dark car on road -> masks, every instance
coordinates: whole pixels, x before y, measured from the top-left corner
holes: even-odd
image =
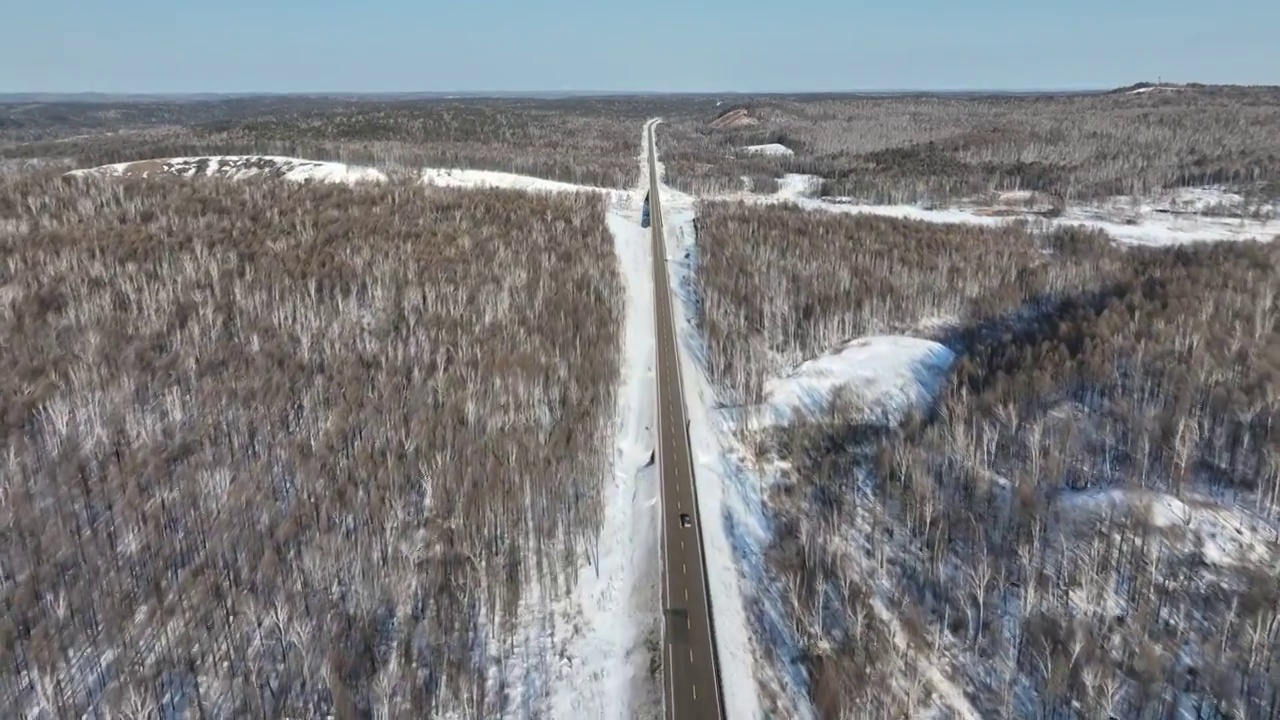
[[[642,206],[641,221],[641,228],[647,228],[650,226],[650,206],[649,195],[647,192]]]

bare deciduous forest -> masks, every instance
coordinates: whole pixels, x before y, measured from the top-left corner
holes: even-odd
[[[538,196],[510,192],[171,179],[112,181],[21,177],[0,179],[0,321],[4,447],[0,457],[0,705],[5,716],[221,717],[428,717],[444,709],[493,717],[504,701],[502,668],[493,668],[522,593],[563,594],[598,536],[601,482],[608,477],[623,294],[601,194]]]
[[[762,97],[720,108],[721,115],[737,120],[722,126],[694,113],[671,119],[664,131],[664,161],[671,186],[692,193],[740,191],[743,175],[752,178],[756,192],[772,188],[767,180],[788,173],[806,173],[824,178],[821,194],[878,203],[940,202],[1006,190],[1038,191],[1070,202],[1116,195],[1146,195],[1165,188],[1211,185],[1235,187],[1251,198],[1280,198],[1280,93],[1273,88],[1187,87],[1172,91],[1141,94],[1115,93],[1088,95],[1011,97],[902,96],[898,97]],[[779,142],[797,153],[792,157],[745,156],[738,147]]]
[[[661,115],[659,150],[671,186],[695,194],[772,191],[786,172],[822,177],[821,194],[879,203],[949,203],[1007,190],[1031,190],[1064,205],[1208,184],[1241,193],[1248,207],[1280,207],[1280,96],[1275,89],[1183,86],[1175,90],[1094,95],[416,100],[282,97],[114,103],[0,103],[0,543],[0,715],[150,717],[495,717],[513,693],[512,630],[520,597],[565,595],[601,533],[601,483],[608,477],[625,296],[602,195],[445,190],[416,183],[420,167],[493,169],[601,187],[635,188],[640,123]],[[766,481],[772,585],[748,600],[756,621],[778,608],[799,647],[763,646],[770,667],[797,667],[821,718],[904,718],[929,707],[940,670],[986,718],[1271,718],[1280,715],[1280,256],[1276,242],[1124,248],[1100,233],[1025,221],[1002,227],[948,225],[707,199],[699,203],[693,292],[707,367],[728,415],[763,401],[766,381],[851,339],[886,333],[933,339],[957,355],[934,405],[889,428],[844,396],[788,426],[741,425],[739,435]],[[392,180],[358,187],[258,180],[59,177],[66,169],[153,158],[274,154],[382,167]],[[794,156],[746,155],[741,147],[777,142]]]
[[[638,182],[636,132],[645,119],[666,112],[686,112],[702,103],[659,98],[601,98],[552,101],[518,100],[430,100],[382,101],[267,97],[184,103],[123,103],[107,106],[71,103],[55,105],[0,105],[0,159],[11,162],[35,158],[70,169],[154,158],[187,156],[255,154],[279,155],[415,171],[422,167],[460,167],[504,171],[600,187],[631,188]]]
[[[937,406],[892,429],[866,421],[860,409],[841,401],[791,427],[743,431],[744,439],[778,474],[767,501],[775,524],[768,558],[801,645],[799,661],[807,672],[811,697],[822,718],[897,718],[923,707],[916,653],[942,665],[985,716],[1003,718],[1274,717],[1280,709],[1280,588],[1277,577],[1280,506],[1280,250],[1272,243],[1194,245],[1167,249],[1125,249],[1101,235],[1073,229],[1042,233],[1024,225],[995,230],[803,211],[793,207],[703,202],[698,223],[697,293],[711,374],[730,402],[759,402],[763,379],[858,336],[894,332],[934,338],[959,356]],[[890,641],[903,631],[911,654]],[[893,607],[901,629],[885,616]]]

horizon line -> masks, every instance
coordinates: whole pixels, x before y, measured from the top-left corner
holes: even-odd
[[[283,91],[261,90],[211,91],[197,90],[171,91],[110,91],[88,90],[65,91],[53,90],[0,91],[0,97],[23,96],[61,96],[94,95],[155,97],[202,96],[320,96],[343,95],[437,95],[480,96],[490,95],[527,96],[559,94],[610,96],[645,95],[804,95],[839,94],[990,92],[1000,93],[1017,92],[1099,92],[1149,83],[1133,83],[1124,86],[1029,87],[1025,88],[969,87],[936,88],[916,87],[829,89],[810,89],[732,90],[728,89],[672,90],[559,89],[500,90],[496,89],[476,90],[293,90]],[[1244,84],[1234,87],[1251,87]]]

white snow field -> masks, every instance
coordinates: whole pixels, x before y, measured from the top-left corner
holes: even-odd
[[[792,156],[796,153],[781,143],[767,143],[769,144],[754,145],[741,147],[740,150],[747,154],[756,155],[781,156]]]
[[[1137,489],[1114,488],[1098,491],[1063,493],[1057,501],[1059,507],[1079,517],[1094,517],[1116,512],[1139,515],[1153,528],[1165,531],[1161,535],[1178,550],[1197,549],[1207,564],[1222,568],[1270,563],[1274,558],[1270,544],[1278,541],[1276,526],[1263,518],[1252,515],[1245,507],[1228,505],[1190,493],[1181,500],[1169,493]]]
[[[498,171],[462,169],[425,168],[420,174],[423,184],[444,187],[513,189],[534,192],[563,192],[596,191],[608,193],[620,192],[612,189],[593,187]]]
[[[870,204],[846,197],[818,197],[822,180],[819,176],[789,173],[778,179],[778,191],[768,195],[751,194],[748,190],[706,198],[710,200],[742,201],[761,204],[792,203],[806,210],[875,215],[928,222],[998,226],[1022,220],[1044,229],[1066,226],[1081,226],[1103,231],[1123,244],[1153,246],[1182,244],[1192,242],[1242,240],[1269,241],[1280,235],[1280,210],[1275,204],[1252,202],[1242,195],[1217,187],[1188,188],[1166,191],[1149,198],[1117,196],[1093,203],[1070,206],[1058,217],[1045,217],[1021,206],[1032,199],[1032,194],[1024,192],[999,193],[995,208],[969,203],[957,203],[954,207],[932,208],[909,204],[887,205]]]
[[[832,353],[806,361],[784,376],[768,379],[764,387],[765,403],[757,411],[757,423],[767,425],[788,424],[798,416],[822,412],[838,390],[864,413],[863,421],[891,425],[898,424],[909,410],[926,408],[941,389],[947,373],[955,360],[955,354],[943,345],[929,340],[903,336],[873,336],[854,340]]]
[[[374,168],[280,156],[237,155],[164,158],[111,164],[92,168],[73,170],[66,174],[76,176],[129,177],[145,177],[163,175],[172,175],[180,177],[223,177],[235,179],[263,176],[277,177],[296,182],[313,181],[351,184],[363,182],[382,182],[388,179],[383,172]]]
[[[1103,231],[1122,244],[1156,246],[1211,241],[1269,241],[1280,235],[1280,220],[1241,218],[1167,211],[1155,203],[1128,205],[1125,198],[1114,198],[1099,204],[1068,207],[1060,217],[1048,218],[1029,213],[998,215],[984,214],[981,208],[971,207],[931,209],[913,205],[876,205],[858,204],[842,197],[817,199],[801,197],[787,199],[807,209],[883,216],[932,222],[997,226],[1021,220],[1046,229],[1067,226],[1081,226]],[[1177,196],[1185,200],[1196,196],[1194,191]],[[765,198],[774,202],[782,198]]]

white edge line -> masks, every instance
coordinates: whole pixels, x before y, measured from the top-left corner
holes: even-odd
[[[710,609],[710,591],[700,531],[701,519],[701,511],[699,505],[692,456],[691,440],[688,444],[689,475],[697,522],[693,523],[701,569],[708,634],[708,640],[711,651],[711,663],[713,690],[718,716],[723,719],[725,715],[720,703],[720,686],[718,662],[718,650],[712,630],[713,619]],[[663,262],[663,274],[667,290],[666,295],[671,316],[671,327],[674,351],[676,358],[676,371],[682,415],[688,420],[684,393],[684,389],[680,357],[680,342],[671,301],[671,280],[667,262]],[[649,126],[650,170],[652,189],[657,190],[658,183],[656,164],[656,126],[663,121],[659,118]],[[665,219],[662,223],[661,247],[665,259],[667,248]],[[689,441],[688,426],[686,426],[686,440]]]
[[[661,561],[664,595],[661,609],[663,643],[667,660],[664,670],[669,690],[664,699],[664,707],[669,718],[675,718],[673,667],[674,663],[673,646],[667,631],[668,622],[667,611],[671,603],[670,580],[667,565],[668,540],[667,533],[667,503],[664,478],[662,471],[662,453],[657,451],[661,449],[662,433],[662,410],[660,401],[661,393],[658,358],[658,347],[655,337],[653,362],[654,368],[654,407],[655,411],[654,436],[654,453],[661,510],[659,514],[662,542]],[[652,131],[653,123],[652,119],[646,125],[648,155],[646,159],[650,177],[650,191],[656,186],[654,137]],[[657,302],[652,305],[655,327],[659,323]],[[654,228],[650,222],[649,244],[652,255]],[[656,271],[657,258],[651,258],[651,271]]]

